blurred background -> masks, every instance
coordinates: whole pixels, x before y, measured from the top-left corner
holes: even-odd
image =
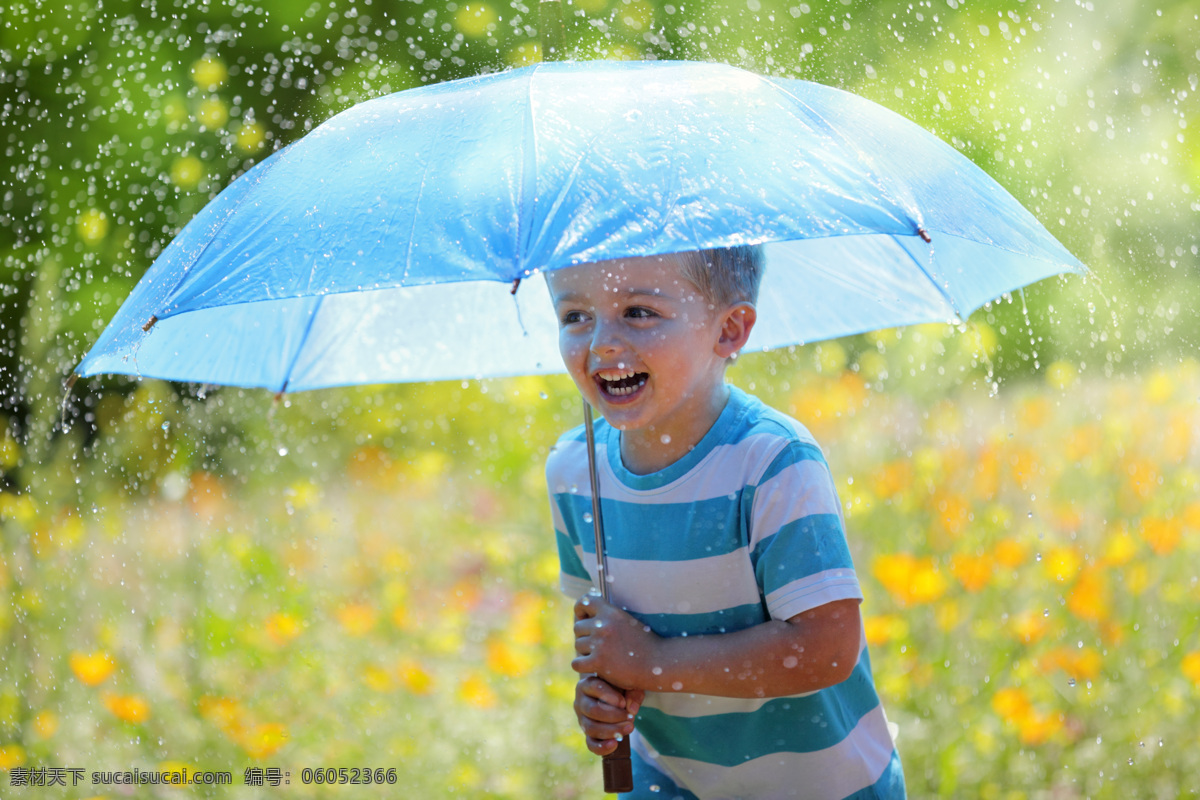
[[[387,768],[410,796],[600,798],[599,769],[574,727],[568,603],[561,599],[541,465],[550,444],[581,415],[566,377],[352,388],[274,398],[265,392],[114,378],[82,380],[68,395],[63,382],[157,254],[203,205],[250,166],[353,103],[411,87],[534,63],[541,58],[535,2],[10,0],[0,16],[0,775],[5,793],[19,768],[231,770],[236,789],[140,787],[135,796],[353,796],[373,790],[301,778],[304,767]],[[834,0],[576,0],[563,6],[569,58],[711,60],[856,91],[932,130],[994,176],[1093,271],[1088,278],[1052,279],[979,310],[965,331],[939,325],[890,331],[740,359],[729,378],[807,424],[826,448],[846,509],[877,680],[894,723],[913,797],[1174,797],[1200,791],[1200,505],[1198,291],[1200,14],[1194,3]],[[247,767],[285,769],[287,790],[241,786]],[[60,796],[120,794],[85,782]]]

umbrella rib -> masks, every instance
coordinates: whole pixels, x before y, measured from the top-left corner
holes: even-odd
[[[327,295],[317,295],[315,304],[298,342],[295,350],[283,375],[283,380],[277,392],[281,394],[286,392],[292,373],[314,325],[316,317],[320,311],[324,301]]]
[[[833,125],[809,103],[773,79],[760,75],[762,80],[776,91],[790,99],[798,106],[806,110],[813,120],[818,120],[827,129],[830,135],[835,137],[848,146],[850,141],[837,127]],[[884,186],[884,174],[873,160],[858,146],[846,147],[852,152],[866,171],[868,178],[881,193],[883,197],[891,198],[896,188]],[[902,212],[916,233],[925,227],[914,199],[909,197],[912,207],[912,214],[899,202],[895,203],[897,210]],[[901,181],[897,187],[903,192],[906,187]]]
[[[937,291],[953,312],[956,320],[961,324],[966,324],[962,314],[954,300],[945,289],[933,276],[921,261],[909,250],[897,241],[897,245],[905,252],[929,282]],[[932,258],[933,249],[931,245],[929,252]],[[892,235],[893,240],[898,240],[898,236]],[[922,236],[922,240],[926,239]]]
[[[217,225],[203,246],[181,271],[172,288],[164,296],[164,300],[172,296],[184,282],[190,270],[197,264],[238,209],[246,199],[244,194],[227,212]],[[262,166],[255,180],[255,186],[261,184],[262,180],[275,166],[284,154],[293,145],[289,144],[272,154],[264,162],[260,162]],[[172,316],[167,309],[163,309],[158,313],[152,315],[153,323],[164,317]],[[147,333],[153,326],[149,321],[143,329]]]

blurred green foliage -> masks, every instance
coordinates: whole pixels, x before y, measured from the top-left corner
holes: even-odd
[[[557,433],[577,423],[578,407],[566,378],[362,388],[275,398],[260,392],[112,378],[84,381],[67,397],[62,383],[157,254],[203,205],[251,165],[353,103],[404,88],[527,64],[539,58],[538,6],[530,2],[143,0],[9,0],[0,13],[0,562],[0,641],[7,677],[0,684],[0,762],[12,742],[38,759],[95,751],[98,767],[194,756],[237,765],[281,747],[275,718],[288,722],[290,763],[397,753],[434,778],[414,795],[548,796],[594,765],[564,738],[559,641],[550,622],[527,680],[510,684],[501,707],[535,727],[559,719],[528,746],[505,748],[481,722],[489,696],[472,671],[505,621],[471,620],[446,543],[467,551],[507,608],[524,586],[549,603],[541,461]],[[946,407],[985,408],[959,435],[1010,436],[1023,404],[973,405],[994,378],[1013,383],[1044,373],[1054,408],[1072,409],[1063,387],[1088,385],[1094,403],[1038,429],[1060,445],[1096,418],[1108,447],[1085,475],[1057,460],[1056,515],[1101,485],[1109,517],[1088,519],[1084,564],[1147,518],[1166,518],[1196,487],[1196,464],[1163,442],[1141,462],[1127,458],[1154,428],[1124,411],[1162,401],[1125,387],[1122,375],[1155,373],[1195,350],[1200,152],[1195,134],[1200,76],[1200,17],[1193,2],[973,0],[574,0],[563,7],[568,57],[704,59],[840,86],[887,106],[939,134],[998,179],[1094,271],[1089,280],[1051,280],[977,312],[967,332],[923,326],[744,358],[735,379],[808,422],[858,415],[861,425],[830,429],[832,451],[852,450],[856,475],[885,471],[885,461],[944,464]],[[1127,794],[1150,786],[1169,797],[1196,765],[1175,751],[1149,757],[1133,740],[1156,725],[1185,741],[1196,690],[1179,674],[1180,645],[1164,621],[1195,607],[1194,586],[1160,555],[1163,533],[1142,548],[1141,599],[1112,613],[1136,649],[1127,656],[1097,620],[1065,621],[1044,641],[1118,653],[1097,679],[1099,704],[1069,698],[1044,747],[1023,741],[1058,701],[1040,689],[998,703],[983,680],[1011,669],[1032,686],[1034,661],[1015,644],[986,649],[999,617],[1068,599],[1027,595],[1021,608],[999,610],[1013,595],[958,593],[943,612],[916,613],[911,638],[893,632],[883,661],[913,667],[900,647],[925,646],[938,676],[893,674],[891,701],[908,732],[912,785],[949,797],[980,781],[996,794],[1076,783],[1053,767],[1074,757],[1085,793],[1104,797],[1127,755],[1083,746],[1082,734],[1130,737]],[[861,555],[916,546],[891,528],[897,518],[922,531],[940,518],[917,500],[897,510],[880,498],[859,522],[890,536]],[[1167,689],[1164,716],[1141,720],[1110,694],[1108,687]],[[1120,506],[1131,490],[1113,475],[1169,479],[1150,510]],[[370,622],[371,612],[395,615],[421,589],[437,598],[419,624]],[[368,721],[377,734],[329,739],[339,713]],[[108,657],[121,665],[107,701],[78,677],[105,674]],[[997,517],[980,505],[979,549],[995,546]],[[399,712],[436,724],[428,744],[416,741]],[[424,694],[421,674],[441,669],[454,690]],[[961,714],[992,715],[982,726],[942,737]],[[461,660],[450,659],[454,631],[469,633]],[[522,765],[511,774],[493,767],[514,752]],[[382,528],[402,544],[396,553],[377,542]],[[1182,648],[1200,651],[1189,616]],[[52,720],[83,708],[55,737]],[[952,547],[929,556],[950,570]],[[1172,590],[1161,605],[1144,582]],[[139,721],[138,696],[151,707],[151,722]],[[1171,414],[1188,415],[1178,387]],[[111,749],[88,751],[97,735]],[[313,698],[337,698],[329,712]]]

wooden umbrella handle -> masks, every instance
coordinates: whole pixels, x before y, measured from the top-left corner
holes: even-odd
[[[619,741],[617,749],[603,757],[602,766],[604,786],[604,792],[613,794],[633,791],[633,781],[630,744],[630,737],[625,737]]]
[[[592,408],[584,398],[583,409],[592,498],[593,520],[597,561],[597,574],[600,593],[605,601],[609,601],[608,569],[603,532],[598,472],[596,463]],[[629,792],[633,790],[631,755],[629,737],[619,740],[617,749],[603,757],[602,767],[605,793]]]

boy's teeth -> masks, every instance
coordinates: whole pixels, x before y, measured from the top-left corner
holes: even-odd
[[[611,396],[623,396],[630,395],[644,385],[648,376],[647,374],[629,370],[614,370],[612,371],[598,372],[597,376],[605,393]]]

